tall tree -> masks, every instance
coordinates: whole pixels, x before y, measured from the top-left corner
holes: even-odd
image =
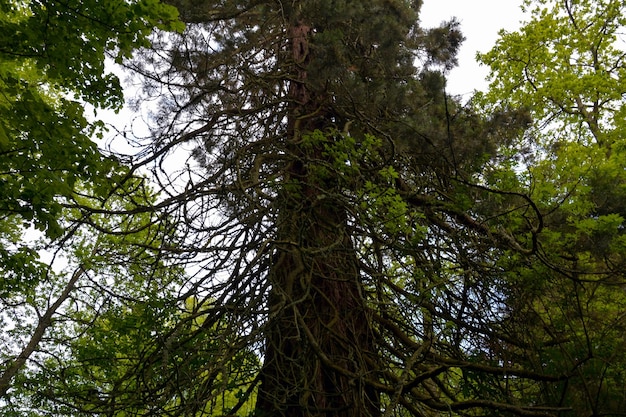
[[[624,50],[620,37],[626,23],[624,4],[618,1],[526,1],[524,5],[530,18],[518,32],[503,32],[494,48],[479,58],[492,69],[490,90],[478,99],[491,112],[514,108],[525,108],[534,120],[533,126],[511,151],[516,160],[503,169],[503,165],[493,167],[490,183],[504,190],[524,192],[536,205],[542,215],[531,221],[520,204],[503,221],[513,233],[536,241],[535,263],[520,262],[512,257],[506,267],[512,280],[519,283],[519,289],[511,294],[511,322],[531,322],[537,325],[523,330],[532,334],[534,349],[517,352],[514,356],[532,366],[572,376],[560,383],[543,385],[540,398],[547,403],[571,405],[575,415],[618,415],[626,405],[623,352],[624,304],[624,196],[624,93],[625,89]]]
[[[488,357],[490,345],[523,345],[523,338],[507,334],[501,311],[505,304],[503,273],[497,262],[509,250],[525,255],[533,249],[497,227],[498,212],[487,217],[473,209],[473,202],[493,193],[480,185],[482,167],[503,140],[523,131],[528,118],[521,112],[503,112],[501,117],[482,118],[445,95],[441,70],[451,67],[462,39],[455,21],[428,32],[418,26],[419,1],[313,1],[288,3],[266,0],[247,2],[233,0],[210,4],[192,1],[174,1],[188,27],[183,36],[167,36],[127,65],[144,79],[143,97],[153,115],[147,157],[136,160],[136,169],[149,167],[168,195],[159,206],[167,211],[180,230],[170,249],[188,256],[202,273],[189,280],[189,287],[198,294],[215,300],[227,322],[238,323],[241,337],[264,357],[256,405],[258,415],[331,416],[457,413],[474,412],[540,415],[559,409],[536,404],[532,399],[503,387],[511,377],[533,384],[565,378]],[[182,162],[180,145],[194,149]]]
[[[64,304],[68,303],[89,268],[83,263],[91,257],[87,251],[77,264],[68,266],[69,274],[54,270],[52,263],[40,258],[44,249],[53,261],[82,224],[90,223],[88,207],[99,211],[111,196],[129,194],[123,183],[128,171],[114,159],[99,150],[92,140],[102,129],[102,123],[87,121],[84,106],[119,109],[124,98],[117,78],[104,69],[106,55],[120,59],[131,54],[133,49],[148,44],[148,37],[154,28],[170,29],[183,28],[174,8],[154,2],[97,1],[39,2],[1,1],[0,6],[0,171],[0,273],[0,318],[2,339],[0,377],[0,405],[10,404],[16,380],[45,340],[50,337]],[[63,207],[82,200],[84,211],[71,213]],[[130,189],[144,188],[134,183]],[[68,252],[78,252],[78,248],[70,248]]]

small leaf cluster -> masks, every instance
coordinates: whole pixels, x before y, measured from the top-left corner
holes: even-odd
[[[328,133],[317,130],[303,138],[303,146],[311,151],[317,148],[321,149],[319,158],[310,162],[307,167],[314,181],[337,181],[338,185],[337,193],[350,201],[350,205],[363,223],[369,225],[381,233],[393,238],[399,236],[412,236],[416,239],[422,238],[424,230],[415,225],[422,215],[411,210],[404,199],[400,196],[395,187],[395,182],[400,176],[394,167],[385,163],[383,156],[383,143],[381,139],[369,134],[364,134],[362,138],[335,131]]]

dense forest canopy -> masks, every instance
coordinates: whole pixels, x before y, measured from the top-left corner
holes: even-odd
[[[466,102],[446,93],[446,74],[454,66],[465,36],[456,18],[430,29],[420,26],[420,0],[221,0],[114,0],[4,1],[0,5],[0,268],[0,413],[7,416],[439,416],[619,416],[626,407],[625,197],[624,94],[624,4],[615,0],[524,0],[526,19],[518,32],[502,31],[492,50],[476,58],[490,69],[490,87]],[[140,124],[124,119],[110,131],[86,109],[123,109],[124,86],[109,68],[122,68]]]

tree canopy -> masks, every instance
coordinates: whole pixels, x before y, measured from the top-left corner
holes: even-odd
[[[464,39],[455,18],[433,29],[419,26],[421,1],[398,0],[210,1],[94,1],[3,2],[0,30],[10,42],[0,43],[0,272],[0,411],[7,416],[371,416],[618,416],[626,406],[624,347],[624,244],[623,48],[624,4],[615,0],[525,0],[528,19],[517,33],[502,31],[494,48],[477,59],[491,68],[491,87],[465,103],[445,91],[446,76]],[[124,67],[133,88],[132,106],[143,118],[142,129],[120,130],[105,144],[105,124],[86,115],[87,108],[120,110],[124,98],[120,80],[108,70],[115,63]]]
[[[0,405],[5,415],[26,415],[23,400],[35,395],[31,388],[23,390],[23,373],[41,366],[44,356],[53,357],[63,351],[65,341],[87,324],[69,313],[74,308],[78,315],[89,316],[89,309],[98,309],[102,304],[89,305],[90,288],[105,293],[90,274],[98,270],[113,247],[120,263],[107,262],[106,269],[112,273],[132,270],[131,264],[145,263],[145,251],[128,252],[110,232],[145,228],[129,213],[107,219],[92,217],[98,213],[110,213],[126,204],[125,199],[131,192],[136,202],[151,201],[140,181],[126,180],[129,169],[112,156],[101,151],[93,141],[102,135],[104,124],[87,118],[85,106],[119,109],[124,102],[119,80],[105,68],[105,58],[120,59],[130,56],[137,47],[148,45],[153,28],[183,30],[176,9],[154,2],[97,1],[85,2],[24,2],[2,1],[0,5],[0,193],[0,274],[0,316],[1,332]],[[143,230],[140,242],[149,242],[157,234]],[[64,323],[75,328],[64,332]],[[121,295],[125,290],[116,288],[112,291]]]
[[[622,351],[624,259],[624,219],[623,192],[624,172],[623,133],[624,49],[620,38],[624,25],[624,5],[615,1],[528,2],[524,3],[531,18],[518,32],[503,32],[494,48],[478,59],[492,68],[490,90],[476,99],[489,112],[510,108],[526,108],[535,122],[518,143],[517,159],[506,168],[517,173],[505,186],[507,190],[523,192],[537,204],[539,218],[526,224],[509,224],[515,234],[532,234],[539,262],[520,272],[521,284],[528,289],[515,295],[519,304],[515,317],[536,323],[539,331],[553,340],[531,357],[524,355],[538,366],[572,375],[565,383],[545,386],[543,400],[570,405],[577,415],[616,415],[625,407]]]

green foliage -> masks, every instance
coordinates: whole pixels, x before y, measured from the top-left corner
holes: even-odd
[[[139,243],[155,242],[164,229],[154,228],[149,233],[135,234],[147,228],[154,219],[147,215],[133,216],[139,204],[149,204],[139,190],[146,189],[130,179],[129,169],[99,149],[94,140],[101,139],[105,124],[87,119],[84,107],[119,109],[124,101],[119,81],[104,65],[108,57],[119,61],[130,56],[135,49],[150,46],[150,37],[155,29],[183,30],[175,9],[152,0],[142,1],[72,1],[68,2],[0,1],[0,196],[0,321],[2,325],[0,357],[0,390],[2,413],[9,415],[32,415],[33,408],[25,409],[18,399],[30,398],[37,389],[24,377],[40,364],[60,353],[68,339],[77,336],[71,324],[84,323],[85,317],[73,316],[71,307],[85,307],[85,311],[97,311],[109,279],[117,273],[116,282],[121,284],[130,274],[145,282],[150,275],[138,276],[156,252],[137,249]],[[90,216],[116,204],[125,205],[128,210],[126,218]],[[126,268],[120,261],[125,257],[132,260]],[[105,259],[110,268],[100,266]],[[121,263],[110,262],[117,257]]]
[[[49,238],[57,238],[61,232],[58,222],[62,201],[71,197],[76,181],[93,182],[93,189],[105,193],[101,186],[109,181],[117,168],[115,161],[103,156],[92,141],[93,135],[102,130],[102,123],[89,123],[84,114],[83,104],[71,99],[72,94],[95,107],[119,109],[124,98],[117,77],[105,70],[105,54],[120,58],[127,57],[136,48],[149,45],[148,37],[154,28],[181,29],[181,23],[176,21],[176,10],[155,1],[127,2],[121,1],[27,3],[3,2],[0,22],[0,73],[0,192],[3,196],[0,212],[20,215],[27,223],[46,233]]]
[[[66,402],[66,413],[70,415],[88,415],[92,413],[113,413],[117,416],[164,414],[204,416],[228,414],[241,398],[244,403],[239,409],[240,416],[249,414],[254,395],[246,393],[258,370],[258,360],[252,352],[236,348],[236,337],[226,341],[220,337],[217,327],[221,327],[221,333],[226,333],[225,323],[216,322],[211,307],[199,308],[187,302],[182,306],[173,302],[176,298],[172,292],[155,288],[143,293],[143,301],[107,303],[95,316],[76,317],[76,323],[83,323],[71,332],[76,334],[65,348],[65,356],[50,357],[43,365],[41,371],[27,376],[29,382],[41,384],[47,388],[35,394],[32,403],[35,408],[53,410]],[[221,357],[227,351],[232,353],[232,357],[225,363]],[[57,380],[57,375],[65,375],[62,380]]]
[[[531,19],[517,32],[502,32],[496,46],[478,59],[492,68],[490,90],[475,100],[487,111],[512,108],[527,108],[535,121],[523,138],[530,144],[527,158],[507,166],[503,163],[492,169],[486,179],[496,189],[525,194],[536,208],[530,217],[526,205],[514,206],[512,198],[503,199],[513,208],[505,220],[512,234],[534,241],[534,263],[513,255],[502,264],[509,280],[521,286],[509,294],[509,327],[524,321],[537,322],[529,330],[534,351],[519,349],[517,360],[553,373],[567,375],[562,382],[542,385],[541,394],[544,401],[572,405],[573,415],[614,414],[623,409],[626,399],[623,394],[625,362],[621,358],[621,330],[625,323],[623,315],[624,299],[621,286],[625,279],[624,220],[626,216],[624,186],[624,103],[621,92],[626,87],[626,74],[622,65],[624,52],[620,37],[626,24],[624,4],[614,0],[563,2],[545,0],[524,2]]]
[[[4,69],[11,64],[21,68],[24,64],[32,66],[37,79],[27,78],[30,82],[42,82],[56,90],[76,94],[83,100],[97,106],[119,108],[122,98],[120,87],[116,77],[105,72],[105,54],[109,53],[118,58],[128,57],[135,48],[149,45],[148,37],[154,28],[173,30],[182,30],[182,24],[177,21],[177,10],[153,0],[145,0],[129,2],[115,1],[30,2],[25,3],[3,2],[4,15],[0,22],[0,35],[7,43],[0,45]],[[10,73],[2,76],[3,81],[11,81]]]
[[[366,134],[360,139],[345,133],[333,131],[326,133],[317,130],[303,136],[303,148],[310,151],[317,148],[322,148],[321,158],[312,161],[306,165],[312,182],[326,183],[333,181],[338,183],[336,192],[349,196],[352,190],[356,190],[353,206],[354,213],[364,225],[380,225],[379,233],[385,234],[393,240],[399,235],[408,236],[417,241],[423,238],[424,230],[418,225],[423,216],[411,210],[395,188],[395,182],[400,176],[393,166],[385,165],[382,156],[384,150],[383,141],[370,134]],[[328,190],[327,183],[324,188]]]
[[[621,91],[626,75],[622,63],[623,55],[619,45],[620,28],[626,23],[621,2],[613,0],[592,2],[527,1],[524,6],[531,11],[532,19],[517,32],[509,33],[503,31],[495,47],[489,52],[478,57],[480,62],[491,67],[492,72],[490,90],[484,97],[486,102],[491,103],[496,107],[525,108],[530,109],[534,119],[543,121],[550,120],[555,135],[549,143],[555,143],[562,137],[582,143],[596,142],[610,144],[615,136],[611,132],[623,124],[618,116],[623,110]],[[581,124],[585,124],[587,129],[580,129]]]

